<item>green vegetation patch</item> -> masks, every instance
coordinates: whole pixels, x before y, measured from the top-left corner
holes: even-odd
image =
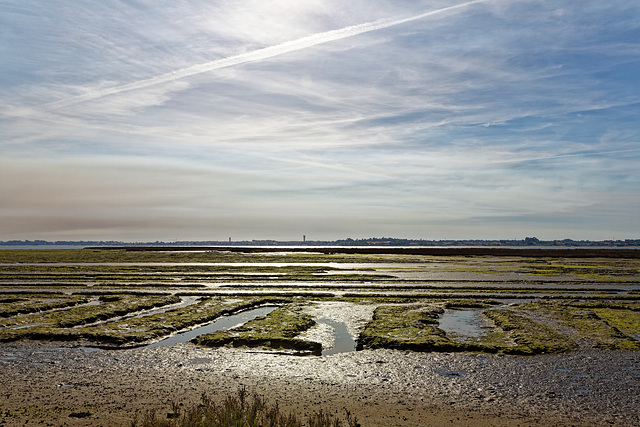
[[[360,335],[358,342],[358,349],[386,348],[419,351],[461,351],[500,352],[508,354],[534,355],[538,354],[566,352],[575,348],[575,344],[565,336],[551,328],[528,318],[509,309],[497,309],[487,310],[482,313],[500,329],[489,332],[478,337],[458,341],[455,336],[449,336],[438,327],[438,320],[444,309],[434,304],[381,305],[375,310],[372,321],[368,323]],[[485,307],[493,305],[494,301],[454,300],[445,303],[445,305],[455,307]]]
[[[386,305],[378,307],[375,311],[372,319],[361,333],[358,342],[358,349],[368,349],[385,348],[418,351],[469,351],[493,353],[500,352],[515,354],[536,354],[547,351],[549,348],[539,349],[521,348],[514,344],[511,335],[501,331],[490,331],[478,337],[466,337],[462,339],[454,334],[450,336],[438,327],[440,315],[445,311],[438,304],[420,304]],[[460,307],[455,300],[453,305]],[[489,302],[485,305],[493,305]],[[471,307],[477,307],[476,303]]]
[[[515,354],[530,355],[550,353],[559,353],[573,350],[576,346],[574,342],[555,330],[547,326],[516,313],[509,309],[497,309],[493,310],[488,310],[483,313],[486,317],[492,320],[498,327],[507,332],[516,344],[515,346],[505,347],[501,348],[501,351],[508,354]]]
[[[221,331],[203,335],[192,340],[196,344],[208,347],[220,347],[230,345],[236,347],[266,347],[276,349],[284,349],[302,351],[307,351],[318,354],[322,349],[321,344],[294,338],[301,333],[314,326],[316,323],[311,316],[302,312],[301,304],[290,304],[273,311],[266,316],[260,317],[231,330]]]
[[[609,325],[629,335],[640,335],[640,312],[620,309],[603,308],[593,310],[598,317]]]
[[[21,274],[25,277],[32,275],[51,275],[51,277],[58,277],[56,275],[72,276],[73,275],[92,279],[101,277],[105,275],[142,275],[163,274],[167,275],[188,274],[194,275],[205,274],[210,280],[212,274],[236,274],[257,273],[280,274],[320,274],[335,270],[340,271],[340,269],[328,266],[284,265],[242,264],[238,265],[220,264],[165,264],[161,263],[146,265],[128,265],[124,263],[98,265],[77,263],[54,265],[43,263],[3,266],[3,273],[0,277],[11,274]]]
[[[38,315],[15,317],[0,322],[0,326],[7,328],[18,328],[19,334],[27,334],[30,330],[29,326],[40,328],[68,328],[121,316],[134,312],[180,302],[180,297],[164,295],[156,296],[143,296],[121,295],[119,296],[104,296],[100,298],[100,303],[75,307],[64,310],[54,311]]]
[[[358,340],[358,349],[373,349],[380,348],[403,349],[418,351],[430,351],[434,350],[449,351],[457,348],[457,344],[446,337],[446,333],[437,327],[439,316],[445,311],[439,306],[422,304],[407,304],[403,305],[384,305],[377,308],[374,312],[372,319],[361,333]]]
[[[87,340],[99,343],[118,345],[143,342],[169,335],[177,331],[196,325],[208,322],[220,316],[259,305],[283,300],[283,298],[258,298],[236,299],[214,297],[206,298],[195,304],[141,317],[135,317],[100,325],[81,327],[63,327],[56,323],[42,324],[35,323],[30,327],[9,330],[5,328],[0,329],[0,341],[10,341],[27,338],[32,339],[61,340]],[[174,297],[163,296],[172,300]]]
[[[0,301],[0,318],[4,318],[24,314],[35,313],[55,309],[64,308],[87,302],[89,298],[82,296],[50,295],[26,295],[4,295]]]
[[[166,336],[184,329],[211,321],[223,315],[232,313],[264,304],[280,302],[287,299],[270,297],[239,299],[235,299],[219,297],[206,298],[195,304],[143,317],[128,319],[95,327],[80,328],[81,334],[83,338],[117,344],[122,344],[148,341],[154,339]]]
[[[615,350],[632,350],[636,351],[640,350],[640,342],[627,335],[615,326],[615,322],[619,324],[623,322],[620,316],[614,316],[615,312],[610,309],[584,308],[567,303],[557,302],[538,302],[525,305],[531,310],[535,309],[544,312],[545,312],[562,325],[567,326],[575,330],[575,336],[592,342],[594,347]],[[612,325],[598,316],[598,310],[610,310],[602,312],[608,314],[613,323]],[[628,320],[633,318],[633,311],[628,310],[628,316],[623,316]],[[618,317],[618,321],[614,320]]]
[[[594,309],[601,308],[614,309],[636,311],[640,311],[640,303],[636,302],[627,302],[606,300],[604,301],[575,302],[570,303],[571,306],[576,307]]]
[[[1,250],[0,255],[0,263],[132,263],[136,262],[191,263],[234,263],[241,262],[245,263],[284,262],[309,263],[327,262],[336,263],[375,263],[392,261],[397,262],[403,262],[403,258],[396,259],[388,256],[373,254],[369,255],[355,254],[288,253],[282,248],[274,247],[274,253],[247,253],[212,250],[205,251],[129,251],[122,249],[91,249]]]
[[[637,277],[640,272],[640,263],[636,260],[625,260],[624,262],[614,259],[598,259],[598,261],[566,258],[562,259],[542,258],[544,259],[531,259],[502,262],[502,264],[511,264],[509,269],[514,272],[526,274],[548,276],[572,276],[584,279],[615,279],[623,277]]]

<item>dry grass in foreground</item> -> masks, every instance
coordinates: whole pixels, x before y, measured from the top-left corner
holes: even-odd
[[[347,410],[344,422],[321,409],[310,415],[304,423],[292,413],[286,414],[279,409],[278,403],[270,404],[262,397],[255,394],[250,396],[244,387],[239,389],[237,395],[228,395],[221,402],[217,403],[204,392],[201,403],[184,408],[177,404],[173,404],[173,412],[169,413],[165,419],[158,417],[154,411],[147,412],[139,425],[137,419],[131,422],[131,427],[272,427],[361,427],[354,416],[353,419]]]

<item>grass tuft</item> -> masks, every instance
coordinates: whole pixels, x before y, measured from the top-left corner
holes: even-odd
[[[194,427],[198,426],[217,427],[301,427],[305,425],[312,427],[361,427],[356,418],[351,416],[347,410],[344,422],[321,409],[309,416],[305,424],[294,413],[286,413],[281,410],[277,402],[272,404],[257,394],[249,395],[245,387],[241,387],[235,395],[228,395],[217,401],[205,393],[202,394],[201,403],[183,409],[177,404],[172,404],[172,411],[164,418],[157,415],[155,411],[146,412],[140,424],[136,418],[130,423],[131,427]]]

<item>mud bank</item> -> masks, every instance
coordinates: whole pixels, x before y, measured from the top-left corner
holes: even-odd
[[[62,348],[54,344],[25,342],[0,345],[0,425],[23,425],[27,422],[48,425],[127,425],[135,415],[154,408],[160,414],[171,412],[171,402],[197,402],[204,390],[212,395],[235,392],[239,386],[277,400],[282,408],[304,414],[320,407],[341,413],[344,407],[356,415],[363,426],[472,425],[598,425],[640,426],[640,354],[618,351],[581,352],[564,355],[531,357],[484,355],[461,353],[417,353],[387,350],[364,351],[321,357],[300,357],[238,349],[206,349],[187,344],[157,348],[120,351],[101,351],[79,348]]]

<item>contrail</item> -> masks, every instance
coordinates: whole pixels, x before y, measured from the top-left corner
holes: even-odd
[[[245,53],[203,63],[173,71],[165,74],[127,84],[90,92],[85,94],[46,104],[41,105],[40,109],[47,111],[55,110],[91,100],[169,82],[199,74],[241,64],[263,60],[337,40],[355,36],[361,34],[386,28],[467,7],[487,0],[475,0],[431,11],[403,19],[394,19],[390,18],[377,20],[325,32],[315,34],[291,41]]]
[[[640,152],[640,148],[638,149],[615,150],[613,151],[587,152],[579,153],[573,153],[554,155],[535,157],[525,158],[521,158],[505,160],[499,160],[491,163],[499,164],[508,163],[518,163],[534,161],[551,160],[563,158],[574,157],[581,157],[596,156],[614,154]]]

